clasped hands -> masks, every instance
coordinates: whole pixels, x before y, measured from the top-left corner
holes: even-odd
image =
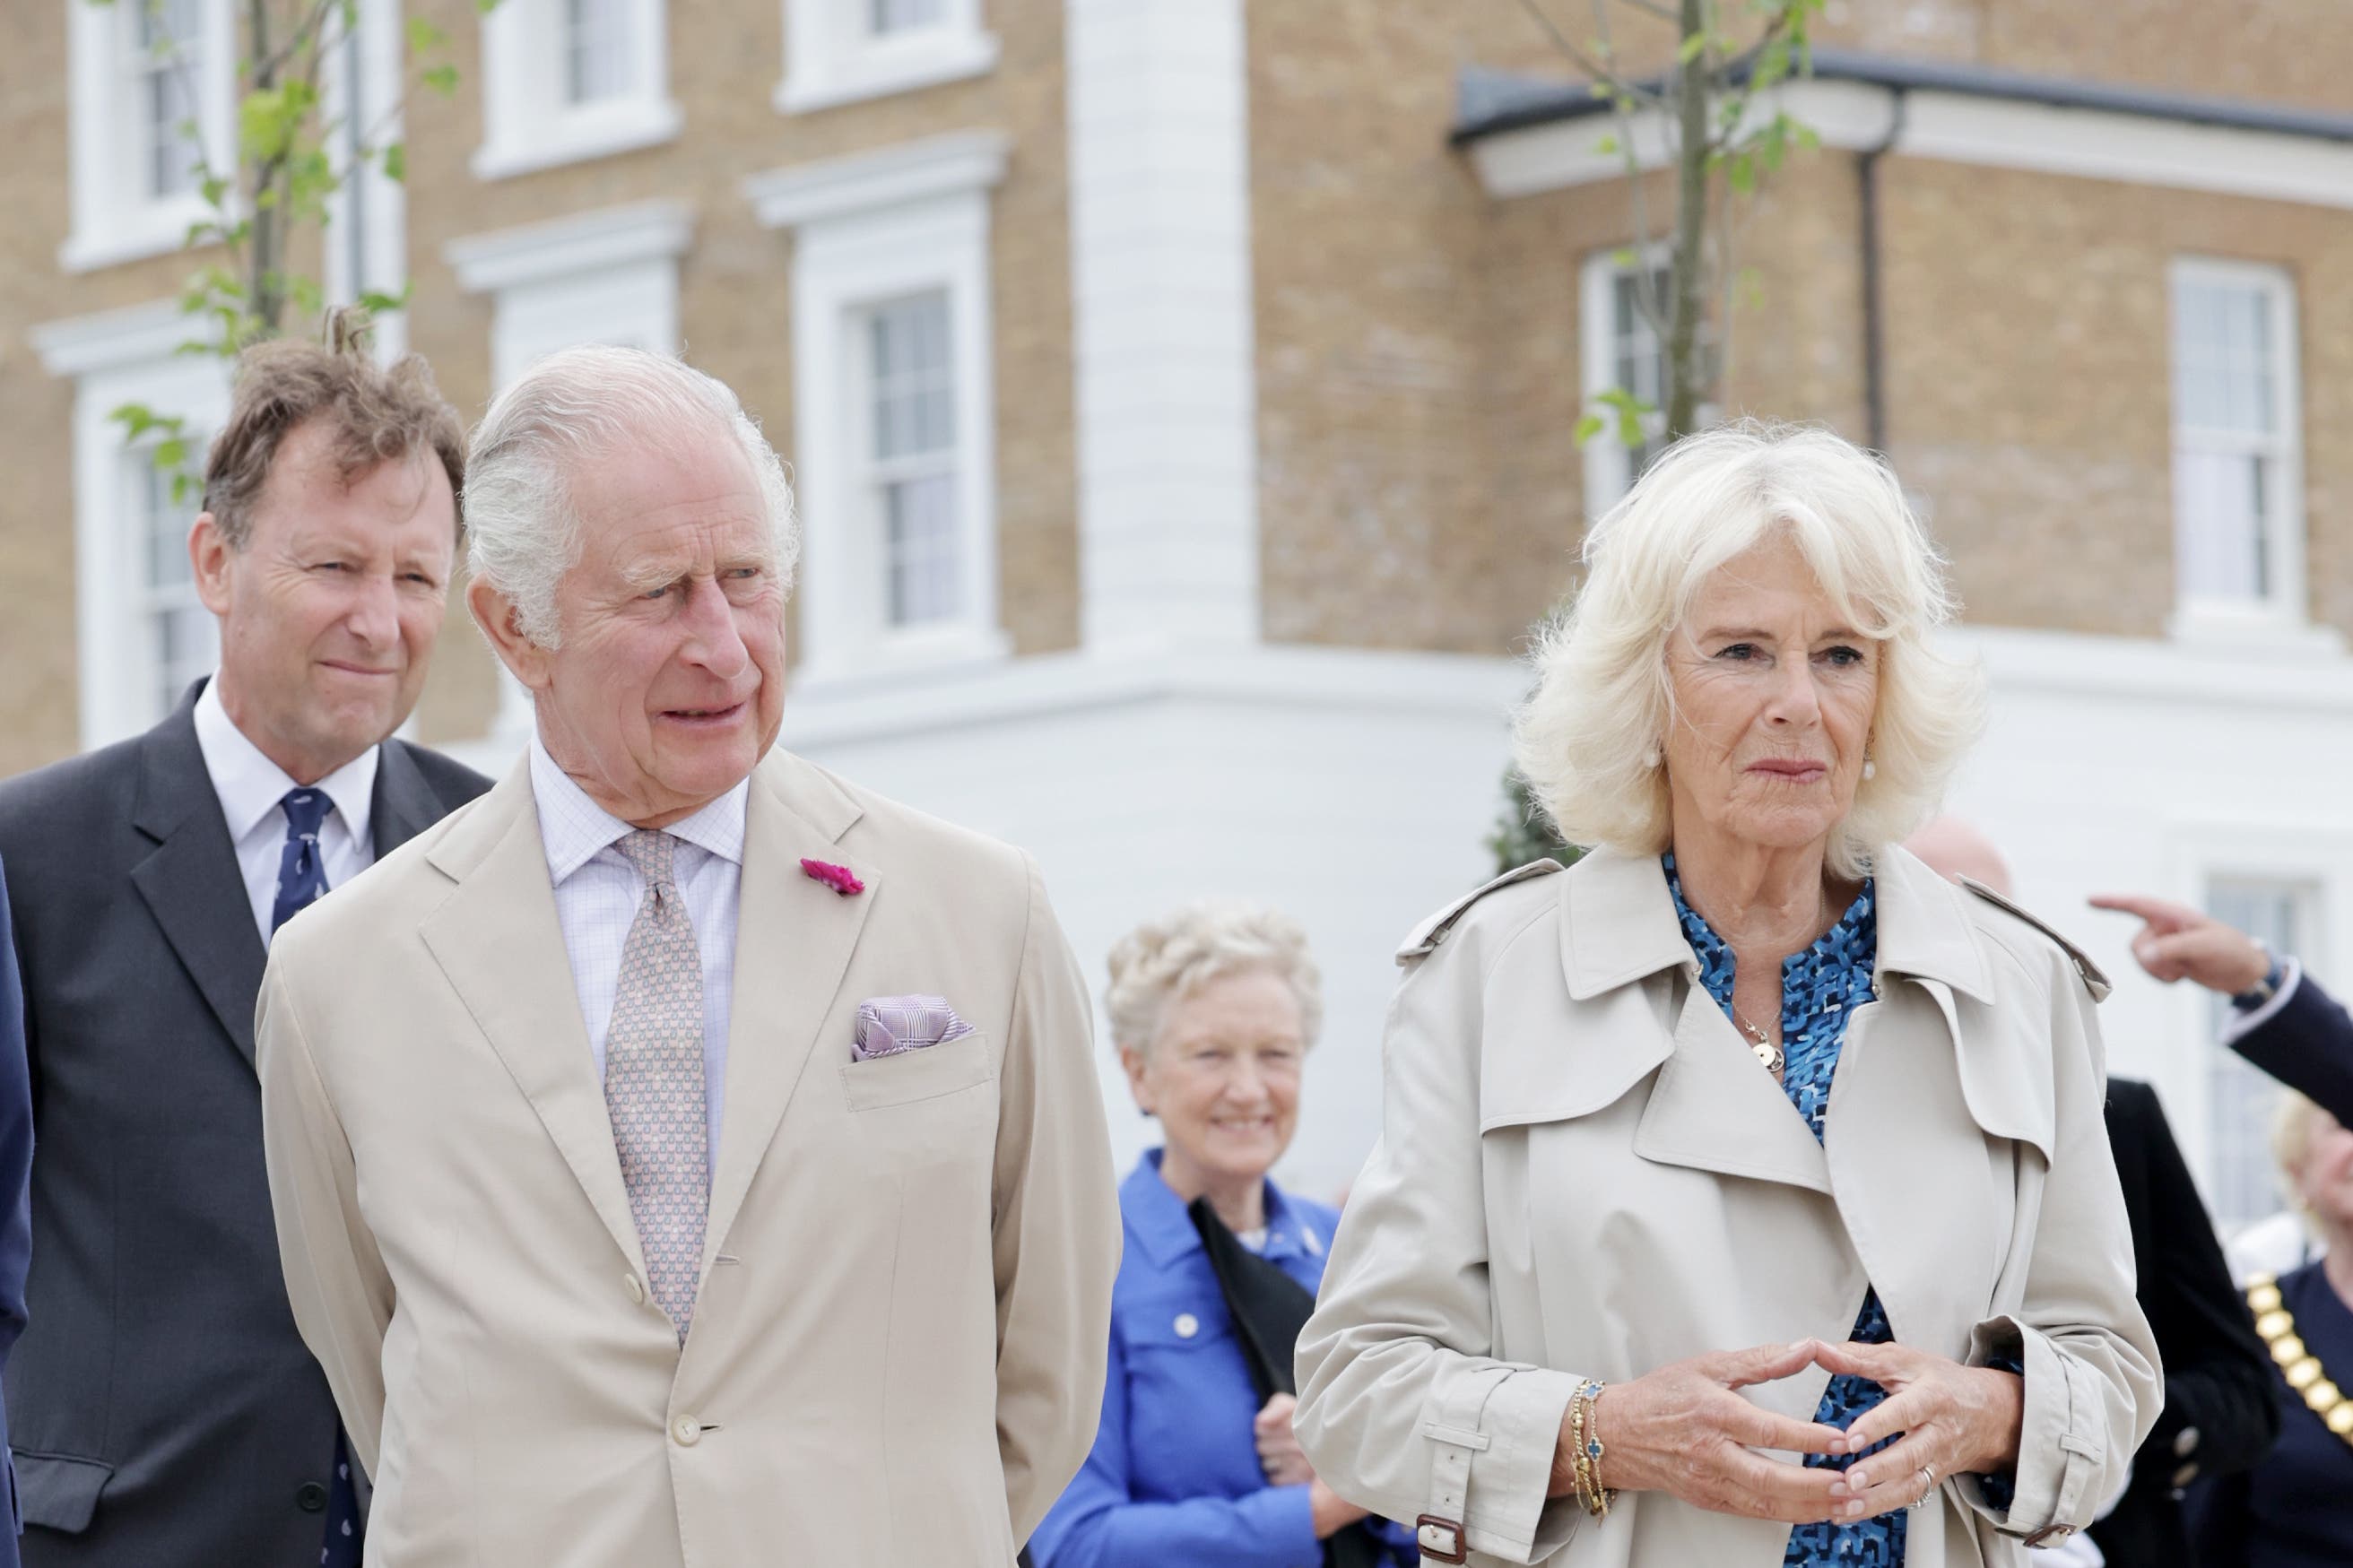
[[[1618,1491],[1658,1490],[1712,1511],[1799,1524],[1874,1517],[1917,1502],[1931,1487],[1959,1472],[1993,1473],[2015,1465],[2022,1412],[2022,1380],[2015,1373],[1968,1365],[1904,1345],[1803,1341],[1696,1356],[1605,1388],[1594,1403],[1594,1422],[1606,1451],[1599,1481]],[[1847,1431],[1778,1415],[1749,1402],[1736,1391],[1796,1375],[1810,1366],[1868,1379],[1886,1390],[1883,1401],[1857,1418]],[[1900,1439],[1845,1469],[1809,1468],[1766,1458],[1757,1450],[1829,1455],[1858,1454],[1899,1433]],[[1566,1416],[1547,1495],[1567,1496],[1574,1489]]]

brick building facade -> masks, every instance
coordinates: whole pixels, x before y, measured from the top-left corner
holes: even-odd
[[[1619,309],[1618,256],[1634,238],[1624,176],[1557,53],[1510,0],[508,0],[487,19],[463,0],[406,0],[450,37],[459,90],[406,103],[407,181],[357,180],[319,258],[332,289],[413,289],[385,339],[421,351],[470,416],[538,353],[591,338],[675,350],[736,386],[793,465],[807,537],[786,741],[889,792],[1032,847],[1089,965],[1130,922],[1203,891],[1268,897],[1307,919],[1334,993],[1293,1173],[1336,1185],[1370,1141],[1389,943],[1416,915],[1481,874],[1522,637],[1567,590],[1581,521],[1623,487],[1625,455],[1568,439],[1588,397],[1656,347]],[[2010,843],[2025,894],[2123,969],[2122,931],[2081,909],[2094,887],[2143,885],[2221,903],[2338,973],[2353,973],[2353,834],[2331,789],[2353,751],[2353,60],[2336,1],[1831,0],[1819,71],[1787,100],[1822,136],[1755,200],[1741,247],[1756,285],[1730,321],[1725,411],[1820,421],[1886,447],[1950,554],[1999,715],[1959,801]],[[174,354],[185,178],[160,148],[134,6],[44,0],[0,62],[0,124],[19,153],[0,170],[0,450],[13,482],[0,498],[0,773],[142,729],[210,655],[170,560],[183,521],[103,419],[129,397],[217,419],[217,368]],[[2246,1086],[2211,1068],[2195,1001],[2127,984],[2108,1010],[2119,1064],[2158,1079],[2227,1211],[2263,1206]],[[529,714],[454,609],[416,731],[492,766],[513,757]],[[224,138],[237,6],[170,0],[193,87],[173,107]],[[335,89],[371,120],[400,99],[402,0],[362,0],[361,40]],[[1880,351],[1864,352],[1875,275]]]

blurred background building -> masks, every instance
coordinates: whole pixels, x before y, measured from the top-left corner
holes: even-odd
[[[1032,849],[1089,972],[1133,922],[1201,893],[1263,898],[1309,925],[1331,996],[1287,1177],[1312,1191],[1344,1185],[1377,1131],[1378,1039],[1396,939],[1417,916],[1486,877],[1525,634],[1570,587],[1581,522],[1620,495],[1644,455],[1569,434],[1594,391],[1656,383],[1659,343],[1631,307],[1630,188],[1608,116],[1515,0],[360,0],[358,40],[326,87],[354,122],[398,116],[411,18],[450,35],[458,89],[406,103],[406,180],[356,176],[316,258],[332,295],[413,289],[382,342],[423,352],[470,416],[537,354],[587,340],[675,350],[737,388],[794,466],[806,539],[785,742],[863,783]],[[2209,905],[2343,981],[2353,970],[2353,36],[2337,0],[1828,0],[1816,68],[1784,101],[1822,141],[1768,182],[1748,214],[1723,411],[1820,421],[1889,452],[1952,559],[1996,720],[1954,803],[2007,844],[2027,902],[2074,934],[2121,982],[2105,1014],[2116,1067],[2157,1079],[2225,1226],[2273,1209],[2259,1084],[2212,1049],[2207,1001],[2146,983],[2089,891],[2147,889]],[[216,423],[226,400],[219,363],[176,353],[195,190],[179,122],[227,145],[238,23],[232,0],[37,0],[0,59],[0,774],[133,733],[155,721],[214,654],[179,544],[190,514],[105,416],[127,399]],[[517,756],[529,713],[456,609],[413,731],[497,772]],[[1106,1099],[1124,1155],[1147,1141],[1104,1047]]]

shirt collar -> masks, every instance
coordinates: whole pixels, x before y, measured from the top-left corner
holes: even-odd
[[[1156,1266],[1166,1268],[1187,1252],[1199,1250],[1202,1245],[1185,1202],[1161,1177],[1162,1149],[1146,1150],[1122,1187],[1121,1205],[1124,1224]],[[1302,1239],[1302,1226],[1283,1193],[1270,1178],[1263,1183],[1267,1238],[1261,1256],[1271,1260],[1298,1253],[1320,1250],[1324,1238],[1318,1237],[1312,1246]]]
[[[554,760],[534,731],[528,752],[531,776],[552,882],[559,887],[596,855],[634,830],[630,824],[616,817],[595,802]],[[741,868],[744,849],[748,779],[739,781],[730,791],[663,830]]]
[[[226,712],[216,674],[206,683],[194,710],[194,720],[200,749],[219,801],[232,842],[243,841],[280,805],[287,793],[301,787],[254,743]],[[372,746],[312,785],[326,795],[355,843],[367,844],[380,748]]]

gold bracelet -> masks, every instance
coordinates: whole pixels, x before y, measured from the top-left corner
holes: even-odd
[[[1600,1477],[1605,1449],[1599,1434],[1596,1403],[1606,1384],[1598,1380],[1587,1380],[1573,1397],[1572,1434],[1577,1445],[1575,1473],[1579,1500],[1590,1517],[1599,1520],[1605,1519],[1617,1492],[1602,1484]]]

